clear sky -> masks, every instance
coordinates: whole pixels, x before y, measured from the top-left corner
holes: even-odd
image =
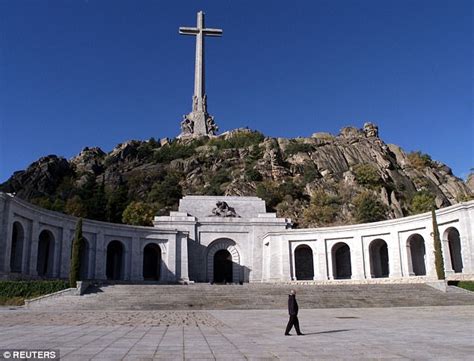
[[[224,28],[223,38],[208,38],[206,44],[206,77],[209,110],[222,131],[248,126],[267,135],[288,137],[307,136],[319,131],[338,133],[340,128],[350,125],[361,127],[366,120],[379,124],[381,138],[388,143],[395,143],[407,150],[420,150],[451,166],[457,176],[465,177],[474,166],[473,127],[473,2],[469,0],[386,0],[228,1],[174,1],[64,0],[37,1],[0,0],[0,181],[4,181],[16,170],[23,169],[41,156],[55,154],[70,158],[86,146],[99,146],[106,152],[125,140],[173,137],[178,134],[181,116],[190,111],[194,76],[194,37],[178,35],[178,26],[195,26],[197,10],[206,12],[206,26]]]

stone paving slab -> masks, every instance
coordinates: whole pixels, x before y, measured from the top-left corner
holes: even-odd
[[[157,312],[137,311],[103,311],[67,313],[37,312],[21,309],[0,311],[0,349],[60,349],[62,360],[274,360],[349,360],[353,359],[370,360],[472,360],[474,353],[474,306],[454,306],[450,307],[339,309],[300,310],[301,330],[307,335],[287,337],[283,335],[287,319],[286,312],[280,310],[190,311]]]

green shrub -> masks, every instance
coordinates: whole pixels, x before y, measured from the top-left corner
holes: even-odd
[[[204,192],[205,195],[214,195],[219,196],[224,194],[224,190],[222,188],[223,185],[231,181],[230,172],[226,169],[223,168],[212,174],[209,177],[209,185],[205,187]]]
[[[353,201],[355,208],[355,216],[357,221],[361,223],[365,223],[379,221],[386,219],[387,207],[373,194],[369,192],[363,192],[356,196]]]
[[[183,159],[191,157],[194,153],[197,145],[194,141],[188,144],[183,144],[176,141],[172,143],[164,146],[155,152],[153,156],[153,160],[157,163],[164,163],[166,164],[176,159]]]
[[[416,214],[423,213],[431,211],[435,206],[435,196],[428,191],[423,190],[416,193],[413,197],[410,204],[410,214]]]
[[[341,210],[341,201],[340,197],[333,195],[327,193],[322,190],[317,190],[311,197],[311,201],[309,206],[305,210],[303,214],[304,219],[306,224],[310,226],[321,225],[328,225],[334,222]]]
[[[9,300],[14,300],[15,304],[22,303],[23,300],[38,297],[43,295],[60,291],[69,287],[69,282],[61,280],[52,280],[42,281],[36,280],[34,281],[0,281],[0,304],[10,304]]]
[[[356,180],[360,185],[365,186],[370,188],[374,188],[378,186],[383,182],[379,174],[377,169],[374,165],[366,163],[367,164],[359,164],[354,166],[353,169],[355,176]]]
[[[157,203],[161,207],[171,207],[177,205],[178,201],[182,196],[182,188],[179,183],[180,179],[178,175],[174,173],[168,173],[161,182],[157,182],[153,185],[151,190],[148,195],[148,201],[151,203]]]
[[[271,181],[265,181],[258,184],[256,188],[256,195],[261,198],[266,202],[266,206],[269,211],[275,211],[275,207],[284,199],[279,191],[278,185]]]
[[[152,226],[154,217],[157,213],[158,209],[157,205],[150,204],[143,202],[131,202],[125,209],[122,216],[122,221],[126,224],[144,226]]]
[[[430,156],[419,151],[415,151],[408,154],[407,156],[410,163],[415,169],[421,170],[425,168],[426,167],[432,166],[432,160]]]
[[[308,161],[304,163],[303,170],[303,180],[305,184],[313,182],[315,180],[320,177],[320,175],[315,165],[311,162]]]
[[[258,145],[265,139],[262,133],[254,131],[250,132],[243,132],[237,133],[233,135],[227,139],[221,138],[215,138],[210,140],[208,144],[211,146],[216,146],[218,150],[227,149],[233,149],[244,148],[249,147],[253,145]]]
[[[69,276],[69,283],[71,288],[76,287],[77,280],[80,280],[81,258],[81,252],[84,246],[84,239],[82,233],[82,224],[83,222],[81,217],[77,223],[74,237],[72,247],[72,251],[71,264]]]
[[[257,170],[253,168],[247,168],[245,171],[245,176],[246,180],[251,181],[258,182],[263,180],[263,177],[261,173]]]
[[[432,219],[433,235],[434,247],[435,265],[437,276],[439,280],[445,280],[444,262],[442,252],[442,246],[438,227],[435,210],[433,207],[432,212]]]
[[[290,156],[299,153],[309,153],[313,151],[314,151],[314,149],[313,145],[306,143],[298,142],[293,140],[288,144],[285,150],[285,155]]]

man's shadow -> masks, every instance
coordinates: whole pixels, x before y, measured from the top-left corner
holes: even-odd
[[[311,335],[324,334],[335,333],[351,331],[353,329],[341,329],[337,330],[333,330],[317,332],[308,332],[310,333],[305,332],[304,335]]]

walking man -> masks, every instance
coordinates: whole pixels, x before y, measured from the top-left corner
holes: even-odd
[[[289,333],[294,325],[297,335],[304,335],[300,330],[299,325],[299,321],[297,316],[298,312],[298,304],[296,300],[296,294],[295,290],[292,289],[290,292],[288,302],[289,321],[288,322],[285,333],[285,336],[290,336],[290,333]]]

